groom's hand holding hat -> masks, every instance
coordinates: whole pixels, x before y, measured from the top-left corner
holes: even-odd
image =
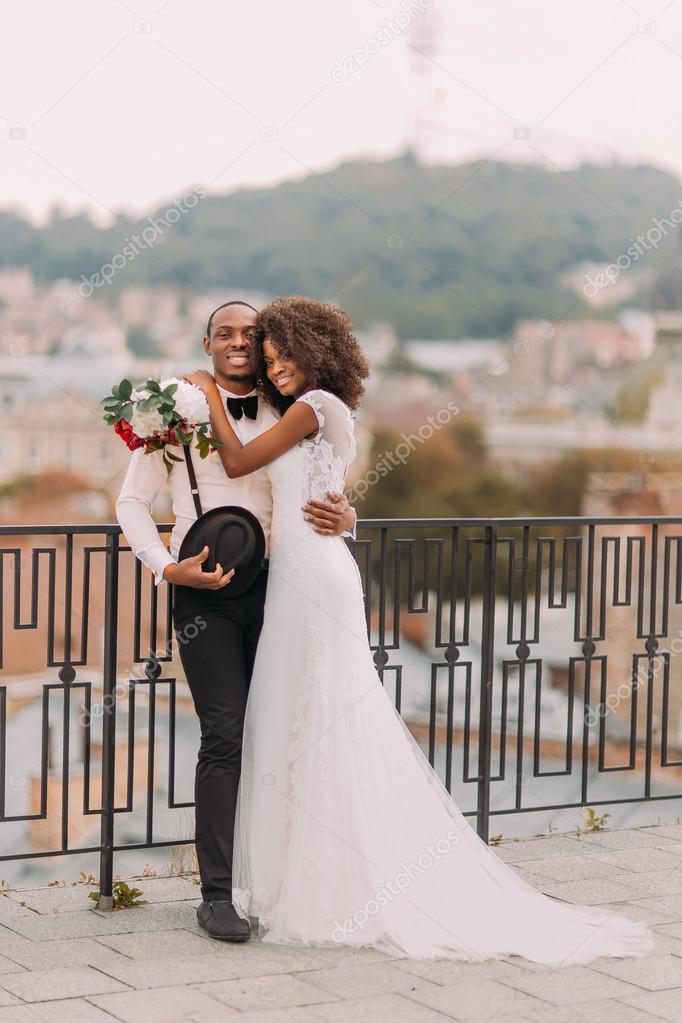
[[[220,590],[230,583],[235,573],[235,569],[224,572],[220,564],[216,564],[216,569],[212,572],[203,571],[202,566],[210,554],[207,546],[196,555],[185,558],[178,562],[167,565],[164,571],[164,579],[168,582],[179,585],[202,589]]]

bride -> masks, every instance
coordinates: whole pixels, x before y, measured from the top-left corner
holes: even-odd
[[[359,404],[368,370],[347,315],[330,304],[294,297],[275,300],[259,314],[262,389],[284,412],[279,423],[243,447],[229,424],[212,377],[201,370],[189,378],[207,392],[214,434],[224,443],[219,453],[229,477],[241,476],[268,464],[274,498],[270,569],[264,620],[247,706],[235,849],[235,904],[243,915],[257,918],[266,942],[370,946],[394,955],[417,958],[446,957],[475,962],[515,954],[536,962],[554,965],[585,963],[601,956],[643,956],[652,950],[653,938],[648,928],[598,908],[569,905],[537,892],[495,856],[466,821],[400,718],[376,673],[367,638],[362,587],[358,569],[343,539],[316,534],[299,513],[303,502],[341,490],[355,451],[352,410]]]

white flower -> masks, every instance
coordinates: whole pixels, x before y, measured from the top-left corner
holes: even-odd
[[[171,378],[160,382],[162,390],[170,384],[174,383],[178,385],[174,395],[175,410],[178,415],[189,424],[194,425],[208,422],[210,418],[209,407],[203,391],[196,386],[185,381]]]
[[[162,432],[164,429],[163,420],[158,410],[154,409],[147,411],[141,411],[136,405],[131,418],[131,425],[133,430],[136,435],[142,438],[149,438],[156,432]]]

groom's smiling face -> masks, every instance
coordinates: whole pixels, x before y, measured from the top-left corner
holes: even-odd
[[[227,385],[233,384],[254,386],[256,377],[256,312],[247,306],[236,304],[218,310],[214,315],[211,323],[210,332],[204,339],[204,349],[212,358],[216,380]]]

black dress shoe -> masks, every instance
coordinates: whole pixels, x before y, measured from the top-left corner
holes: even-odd
[[[203,901],[197,909],[197,919],[199,924],[211,937],[221,940],[233,942],[246,942],[250,937],[250,924],[238,915],[232,903],[226,900],[219,901]]]

